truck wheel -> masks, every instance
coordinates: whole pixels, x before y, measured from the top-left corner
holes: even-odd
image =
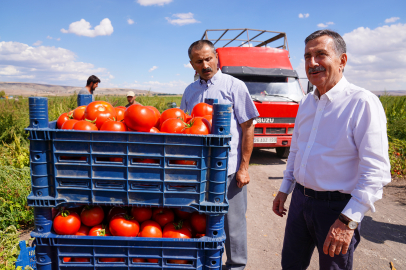
[[[275,150],[276,148],[276,153],[279,158],[287,158],[289,154],[290,150],[290,147],[276,147]]]

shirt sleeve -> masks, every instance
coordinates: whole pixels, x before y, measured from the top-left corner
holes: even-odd
[[[295,120],[295,124],[294,131],[292,137],[289,155],[288,157],[286,169],[284,172],[283,180],[281,185],[279,191],[288,194],[290,194],[293,190],[295,186],[296,181],[293,174],[294,172],[294,166],[296,155],[299,149],[298,147],[297,140],[299,133],[299,129],[297,125],[298,122],[299,124],[300,118],[300,111],[301,106],[299,104],[299,107],[297,115]],[[303,98],[302,101],[304,100]]]
[[[359,163],[358,168],[358,181],[354,189],[351,193],[352,197],[342,212],[346,216],[355,221],[360,222],[363,218],[366,212],[370,209],[375,212],[374,202],[382,198],[383,186],[391,181],[390,168],[390,163],[388,153],[388,141],[386,127],[386,117],[380,100],[374,95],[367,95],[366,98],[360,100],[354,112],[354,117],[352,125],[354,140],[358,150]]]
[[[252,100],[247,87],[244,82],[238,80],[234,80],[231,88],[233,99],[234,112],[237,119],[239,125],[251,119],[258,117],[259,115],[255,105]]]

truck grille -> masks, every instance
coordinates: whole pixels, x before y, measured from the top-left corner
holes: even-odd
[[[269,134],[286,134],[286,128],[266,128],[266,133]]]
[[[263,134],[263,128],[255,128],[254,130],[254,134]]]

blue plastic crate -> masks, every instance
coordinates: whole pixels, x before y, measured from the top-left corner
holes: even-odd
[[[26,266],[29,266],[36,270],[36,263],[35,250],[35,246],[29,247],[26,246],[26,242],[24,241],[20,241],[19,244],[20,249],[20,253],[16,262],[15,263],[16,268],[21,266],[23,270]]]
[[[26,129],[30,134],[30,151],[32,191],[28,198],[28,205],[36,207],[52,207],[67,203],[177,207],[188,208],[206,213],[227,213],[228,203],[226,198],[228,158],[231,138],[229,131],[231,112],[229,104],[214,104],[213,126],[213,135],[158,134],[134,132],[69,131],[56,129],[56,122],[48,123],[47,104],[43,98],[30,98],[30,127]],[[177,160],[195,161],[197,165],[182,165],[172,164]],[[154,163],[141,163],[138,159],[152,159]]]
[[[205,237],[197,239],[178,239],[156,238],[108,237],[68,236],[57,235],[50,233],[42,234],[33,232],[31,236],[36,238],[37,243],[36,247],[37,261],[36,266],[38,270],[75,269],[106,269],[110,268],[119,269],[126,269],[135,268],[141,270],[162,269],[202,269],[212,269],[221,270],[225,238],[211,238]],[[152,259],[157,259],[158,263],[143,262],[145,263],[137,263],[133,262],[133,258]],[[73,258],[85,258],[89,260],[88,262],[65,262],[63,259],[68,257]],[[118,258],[124,261],[116,262],[103,262],[99,260],[102,258]],[[188,264],[176,264],[168,262],[168,260],[186,260]]]

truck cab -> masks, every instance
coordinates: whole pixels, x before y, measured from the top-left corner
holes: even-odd
[[[289,55],[286,34],[282,32],[276,32],[264,30],[240,29],[222,29],[220,30],[206,30],[202,38],[212,41],[215,44],[219,60],[219,67],[223,73],[233,76],[243,81],[246,85],[253,101],[260,115],[256,120],[254,135],[254,147],[261,148],[275,148],[278,156],[282,158],[288,158],[296,115],[299,107],[299,102],[304,95],[297,72],[293,69],[289,59]],[[208,34],[215,31],[223,32],[218,39],[209,39]],[[239,35],[233,39],[225,38],[225,34],[236,31]],[[278,47],[270,47],[269,44],[281,39],[283,40],[283,44]],[[263,41],[257,38],[264,34],[271,34],[270,38]],[[228,43],[221,47],[216,46],[221,40]],[[250,39],[248,35],[256,31],[256,36]],[[247,39],[241,39],[240,36],[245,33],[247,34]],[[233,43],[237,45],[232,46],[227,46]]]

